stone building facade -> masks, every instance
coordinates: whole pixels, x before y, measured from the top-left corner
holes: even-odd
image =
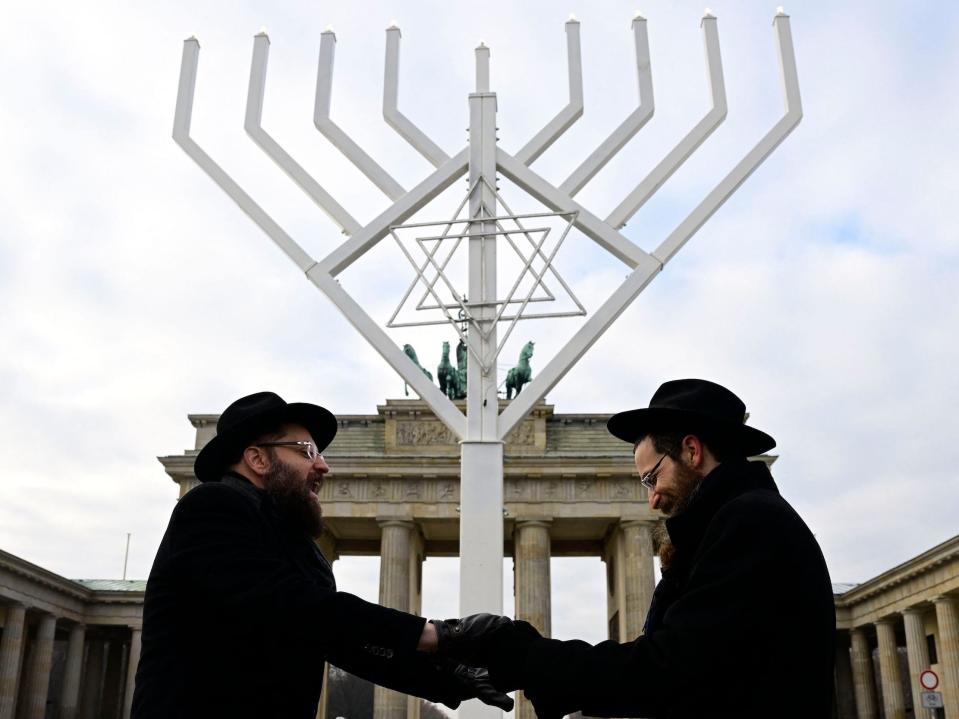
[[[605,432],[607,414],[555,414],[551,405],[541,403],[506,440],[503,551],[514,561],[515,614],[550,634],[550,556],[598,556],[605,562],[608,636],[623,641],[640,633],[654,587],[654,527],[661,517],[649,508],[645,489],[636,479],[630,448]],[[340,415],[337,438],[325,453],[333,470],[320,493],[329,532],[320,545],[331,561],[347,554],[380,557],[379,602],[418,614],[421,607],[423,561],[429,556],[458,556],[459,445],[422,401],[389,399],[374,415]],[[30,717],[127,717],[137,655],[144,582],[112,583],[68,580],[0,552],[0,719]],[[937,716],[919,706],[918,671],[930,667],[940,675],[945,719],[959,719],[959,536],[861,585],[837,585],[837,719],[899,719]],[[182,496],[196,484],[192,466],[197,451],[214,435],[217,415],[189,415],[197,434],[194,449],[159,459]],[[377,687],[374,698],[376,718],[417,717],[420,705],[404,696]],[[530,705],[520,699],[516,716],[533,717]]]
[[[135,668],[139,659],[144,581],[102,580],[69,580],[0,550],[0,719],[119,719],[129,717]]]

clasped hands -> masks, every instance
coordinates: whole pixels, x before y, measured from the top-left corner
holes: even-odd
[[[480,673],[473,677],[473,684],[476,688],[476,696],[486,703],[510,711],[514,702],[504,694],[522,688],[525,681],[525,667],[529,644],[542,637],[537,630],[527,622],[490,614],[476,614],[459,619],[429,620],[436,633],[436,650],[439,655],[467,665],[468,670]]]

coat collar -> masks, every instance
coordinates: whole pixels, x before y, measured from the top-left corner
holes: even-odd
[[[759,489],[768,490],[778,493],[778,489],[765,463],[760,461],[749,461],[744,458],[721,463],[704,478],[696,495],[683,513],[664,521],[671,541],[681,551],[694,550],[701,540],[710,521],[722,506],[746,492]]]
[[[238,473],[229,470],[226,471],[221,479],[221,483],[228,485],[239,491],[255,503],[258,508],[262,506],[263,501],[266,496],[266,491],[258,488],[247,478]]]

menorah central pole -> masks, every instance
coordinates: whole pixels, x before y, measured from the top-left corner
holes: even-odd
[[[502,613],[503,515],[503,443],[499,440],[497,429],[498,412],[495,352],[497,342],[496,325],[496,222],[485,220],[496,215],[496,95],[489,91],[489,49],[482,45],[476,51],[476,92],[469,96],[470,118],[469,186],[474,189],[469,200],[470,224],[468,297],[470,314],[474,319],[469,328],[467,411],[467,435],[461,446],[460,587],[460,612],[464,615],[480,612]],[[500,716],[500,711],[472,701],[459,712],[461,717]]]

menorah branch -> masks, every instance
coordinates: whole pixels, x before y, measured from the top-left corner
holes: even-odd
[[[654,104],[648,36],[645,17],[636,16],[632,22],[632,26],[634,37],[640,104],[594,151],[560,186],[561,190],[571,197],[575,196],[653,116]]]
[[[253,140],[341,229],[346,234],[352,234],[359,230],[361,226],[328,192],[269,135],[262,126],[262,115],[270,41],[265,32],[255,35],[244,125],[245,130]]]
[[[184,41],[173,133],[173,138],[177,143],[217,185],[221,187],[248,217],[270,237],[273,241],[302,271],[306,271],[316,263],[220,166],[190,137],[190,129],[198,63],[199,43],[194,37]]]
[[[515,155],[516,159],[526,165],[530,165],[544,152],[570,127],[582,116],[584,107],[580,34],[580,22],[572,19],[566,22],[569,100],[567,105],[522,148]]]
[[[726,119],[727,105],[716,18],[708,14],[702,20],[712,107],[707,113],[692,129],[606,218],[606,223],[619,230],[672,175],[712,133]]]
[[[772,128],[721,181],[670,235],[660,245],[652,254],[665,264],[674,256],[689,239],[715,212],[795,128],[802,118],[802,110],[789,17],[782,12],[775,17],[773,25],[775,30],[786,105],[786,113]]]
[[[577,213],[574,226],[631,268],[636,268],[648,258],[648,254],[596,216],[577,203],[566,193],[556,188],[525,165],[501,149],[497,153],[497,164],[500,171],[532,196],[554,211],[568,213]]]
[[[330,117],[333,66],[336,37],[330,29],[321,34],[314,113],[314,123],[317,129],[338,149],[369,179],[392,200],[397,200],[405,194],[404,188],[338,126]]]
[[[307,273],[307,277],[334,303],[344,316],[370,344],[420,397],[427,402],[438,418],[442,421],[461,439],[466,439],[466,419],[462,412],[423,373],[399,348],[396,344],[342,287],[338,281],[317,267],[313,267]]]
[[[663,267],[654,257],[648,256],[584,323],[575,334],[509,405],[500,414],[497,428],[501,440],[517,426],[539,400],[554,387],[650,282]]]
[[[405,194],[387,209],[318,263],[324,271],[335,277],[344,270],[389,233],[390,226],[402,223],[440,194],[454,182],[466,173],[469,159],[469,149],[465,149],[438,168],[418,185]]]
[[[432,164],[438,167],[450,159],[448,155],[402,113],[398,110],[399,52],[401,32],[397,26],[390,26],[387,30],[384,82],[383,115],[386,122],[392,127]]]

